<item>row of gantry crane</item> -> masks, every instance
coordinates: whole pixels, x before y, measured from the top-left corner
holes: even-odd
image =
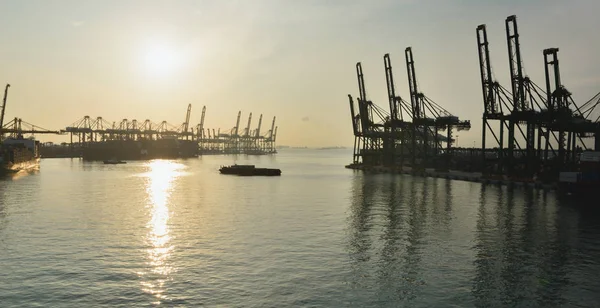
[[[261,134],[262,119],[264,115],[260,114],[257,128],[251,129],[252,119],[252,112],[249,113],[247,125],[241,132],[240,127],[241,111],[238,112],[236,124],[233,128],[229,129],[222,133],[219,129],[211,129],[204,129],[204,122],[206,107],[204,107],[202,111],[201,121],[197,128],[200,151],[204,153],[246,154],[267,154],[276,153],[276,140],[278,127],[274,125],[277,117],[273,117],[271,128],[265,134]]]
[[[70,134],[72,143],[84,144],[88,142],[99,142],[113,140],[138,140],[177,139],[198,141],[200,153],[232,153],[261,154],[276,153],[275,146],[277,131],[274,117],[271,127],[265,134],[261,134],[262,114],[260,115],[257,129],[251,129],[252,112],[249,116],[247,127],[241,131],[240,126],[241,110],[238,114],[236,125],[232,128],[227,130],[204,128],[206,106],[203,106],[200,122],[195,128],[190,126],[191,104],[187,108],[185,122],[178,126],[172,125],[165,121],[158,124],[149,120],[141,121],[124,119],[119,122],[108,122],[101,117],[93,118],[86,116],[67,127],[60,132]]]
[[[198,142],[200,152],[242,153],[251,154],[263,154],[276,153],[275,143],[278,129],[275,125],[275,116],[273,119],[271,127],[266,134],[261,134],[262,114],[260,115],[257,129],[251,129],[252,112],[249,116],[247,126],[242,133],[239,128],[241,115],[239,111],[235,127],[223,133],[219,130],[204,128],[204,122],[207,106],[203,106],[200,123],[194,128],[189,126],[192,104],[188,105],[185,121],[179,126],[175,126],[163,121],[158,124],[148,120],[142,121],[124,119],[119,122],[110,122],[100,117],[93,118],[89,116],[85,116],[63,130],[59,131],[53,131],[41,128],[17,118],[5,124],[4,121],[9,85],[8,83],[5,88],[2,104],[0,110],[0,141],[5,133],[14,138],[27,134],[69,134],[71,143],[83,144],[91,142],[100,142],[114,140],[142,140],[173,139],[194,140]]]
[[[476,30],[484,108],[482,126],[482,145],[475,157],[461,158],[475,163],[480,171],[486,174],[501,174],[530,177],[543,171],[555,175],[560,171],[571,167],[577,162],[577,154],[586,150],[600,150],[600,125],[596,107],[600,104],[600,92],[580,107],[573,101],[571,94],[561,82],[558,58],[558,48],[548,48],[543,51],[545,66],[545,91],[523,73],[516,16],[512,15],[506,18],[505,22],[511,81],[510,90],[503,87],[492,76],[488,38],[485,24],[479,25]],[[385,110],[367,99],[361,63],[356,64],[359,92],[356,105],[352,96],[348,95],[355,139],[354,144],[353,164],[409,166],[415,168],[460,169],[460,152],[453,148],[453,130],[468,130],[472,127],[470,121],[460,120],[421,92],[418,87],[412,50],[409,46],[405,51],[405,56],[410,96],[410,103],[398,95],[395,89],[390,56],[385,53],[384,60],[389,108]],[[493,142],[487,142],[491,135]]]

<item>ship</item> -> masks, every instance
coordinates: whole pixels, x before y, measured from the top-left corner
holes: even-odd
[[[40,156],[39,151],[39,141],[32,138],[23,138],[20,136],[16,138],[7,138],[0,142],[0,174],[15,173],[24,170],[31,170],[39,167]]]
[[[0,174],[15,173],[24,170],[34,169],[39,167],[40,156],[39,147],[39,142],[33,138],[24,138],[21,132],[12,131],[10,136],[8,138],[4,138],[4,136],[7,131],[4,126],[4,119],[7,103],[7,97],[10,84],[6,84],[0,114]],[[20,120],[15,119],[15,124],[18,123],[19,131],[21,122]]]
[[[222,166],[219,170],[221,174],[227,174],[245,176],[281,176],[281,170],[272,168],[256,168],[255,165],[239,165],[235,164],[230,166]]]

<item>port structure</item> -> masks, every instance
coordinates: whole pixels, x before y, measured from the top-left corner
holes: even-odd
[[[356,64],[359,93],[357,100],[358,109],[351,94],[348,95],[354,136],[353,164],[393,166],[415,170],[427,168],[447,170],[450,166],[452,158],[452,146],[455,141],[452,137],[453,130],[467,130],[471,127],[470,122],[461,120],[419,91],[412,48],[408,46],[405,50],[405,56],[410,94],[410,103],[403,99],[396,91],[390,54],[383,55],[389,107],[388,111],[378,106],[367,98],[364,76],[361,62]]]
[[[54,131],[46,129],[24,121],[20,118],[16,117],[10,121],[4,124],[5,113],[7,106],[8,91],[10,87],[10,84],[6,84],[3,97],[2,104],[0,107],[0,143],[5,137],[18,139],[23,138],[24,135],[29,134],[33,135],[38,134],[60,134],[60,131]]]
[[[93,118],[89,116],[85,116],[64,129],[61,133],[70,135],[70,141],[69,146],[74,154],[79,155],[79,149],[87,147],[91,144],[115,141],[137,141],[178,140],[197,143],[197,154],[272,154],[276,153],[275,144],[277,132],[274,117],[271,129],[265,135],[261,135],[262,114],[260,115],[258,127],[251,130],[252,113],[250,113],[246,129],[240,129],[241,111],[239,112],[235,127],[223,134],[220,129],[205,128],[206,106],[203,106],[200,122],[194,127],[190,125],[191,109],[191,103],[187,109],[185,120],[181,125],[174,125],[164,121],[157,123],[147,119],[142,122],[135,120],[124,119],[119,122],[110,122],[101,117]]]
[[[588,149],[588,143],[585,139],[595,137],[594,147],[598,150],[600,132],[598,118],[591,119],[598,104],[598,94],[580,107],[574,102],[571,94],[561,82],[557,48],[548,48],[543,50],[545,70],[545,90],[523,74],[523,63],[520,50],[520,40],[516,15],[510,15],[505,20],[505,25],[511,84],[510,91],[493,79],[488,37],[485,23],[476,27],[481,82],[484,107],[482,121],[482,145],[481,152],[482,172],[487,176],[507,176],[513,178],[530,178],[534,177],[555,178],[560,170],[567,169],[576,163],[578,153]],[[487,138],[488,134],[494,137],[489,144]]]
[[[273,154],[277,153],[276,146],[277,128],[275,125],[276,117],[274,117],[270,128],[265,134],[261,134],[261,130],[263,115],[259,116],[258,124],[256,128],[252,130],[252,112],[249,113],[248,119],[245,128],[240,129],[240,123],[242,115],[241,111],[238,112],[235,127],[228,129],[224,129],[222,133],[220,129],[204,129],[204,111],[203,109],[203,115],[201,119],[201,126],[198,134],[199,138],[199,150],[201,154],[243,154],[254,155]]]
[[[452,135],[455,127],[458,131],[465,130],[469,130],[471,127],[470,121],[461,120],[455,116],[418,90],[418,85],[415,70],[413,54],[411,46],[405,49],[405,54],[409,87],[411,100],[412,122],[412,146],[413,152],[411,156],[411,164],[413,168],[417,166],[421,168],[430,167],[434,167],[439,170],[448,170],[452,154],[451,152],[452,146],[455,140]],[[442,141],[447,145],[443,148]],[[421,164],[416,160],[422,159]]]
[[[23,138],[24,135],[28,134],[32,135],[39,134],[61,134],[60,131],[55,131],[43,128],[30,123],[25,121],[20,118],[14,118],[5,124],[0,131],[0,135],[7,134],[9,138]]]
[[[509,88],[503,87],[493,76],[488,38],[485,23],[476,27],[478,52],[483,100],[482,133],[481,148],[454,148],[453,130],[468,130],[471,126],[469,121],[461,121],[422,93],[416,81],[415,63],[411,46],[405,49],[410,102],[403,99],[396,93],[389,54],[384,55],[384,62],[389,104],[389,112],[379,107],[367,98],[361,63],[356,64],[359,89],[357,109],[351,94],[349,98],[354,140],[353,163],[347,167],[356,168],[362,166],[400,166],[415,170],[426,168],[447,169],[476,172],[486,178],[497,177],[512,180],[537,180],[543,182],[557,181],[559,171],[572,170],[577,163],[579,153],[588,150],[600,150],[600,92],[579,107],[573,99],[572,95],[562,83],[557,48],[543,49],[545,76],[545,87],[540,87],[524,74],[524,68],[520,48],[520,38],[516,16],[512,15],[505,18],[505,25],[511,84]]]

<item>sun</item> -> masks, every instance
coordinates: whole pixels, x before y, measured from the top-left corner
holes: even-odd
[[[148,74],[155,76],[165,76],[173,74],[177,70],[179,69],[182,63],[182,57],[177,51],[177,50],[166,45],[152,45],[144,49],[144,65]]]

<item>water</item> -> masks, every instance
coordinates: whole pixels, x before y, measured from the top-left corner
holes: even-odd
[[[348,150],[284,150],[276,156],[238,157],[237,162],[282,168],[282,177],[237,177],[218,174],[218,166],[233,163],[233,157],[211,156],[187,160],[135,162],[124,165],[106,165],[67,159],[44,160],[38,173],[0,180],[0,307],[318,307],[594,307],[598,303],[600,288],[600,231],[599,216],[567,202],[559,204],[553,193],[482,185],[475,183],[399,175],[365,174],[342,168],[352,158]]]

